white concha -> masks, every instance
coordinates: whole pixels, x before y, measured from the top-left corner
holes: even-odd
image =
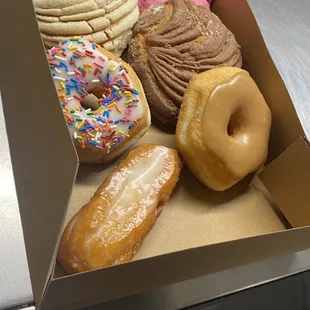
[[[41,33],[45,46],[49,48],[56,44],[59,40],[68,40],[71,36],[80,35],[101,45],[108,49],[118,57],[122,54],[132,36],[132,29],[139,17],[138,0],[59,0],[55,1],[49,0],[35,0],[33,1]]]

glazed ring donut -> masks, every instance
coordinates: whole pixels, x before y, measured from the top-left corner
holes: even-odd
[[[150,113],[143,89],[139,80],[132,68],[120,59],[99,47],[95,44],[80,37],[73,37],[72,39],[63,41],[48,51],[48,59],[52,75],[66,120],[81,162],[86,163],[98,163],[109,162],[122,153],[143,136],[146,132],[150,125]]]
[[[177,127],[176,139],[178,148],[189,167],[201,182],[212,189],[220,191],[231,187],[248,174],[258,169],[266,160],[271,123],[271,112],[256,84],[247,72],[241,69],[228,67],[214,69],[195,76],[191,81],[185,95],[182,106]]]

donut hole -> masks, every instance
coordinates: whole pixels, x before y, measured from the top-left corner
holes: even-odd
[[[90,110],[95,111],[99,108],[99,104],[98,100],[103,97],[101,96],[104,94],[104,90],[100,87],[95,87],[90,90],[88,90],[88,95],[84,97],[82,101],[81,100],[81,105],[85,110],[92,109]]]
[[[228,136],[233,137],[239,134],[241,130],[244,119],[244,117],[241,109],[239,109],[235,111],[231,116],[227,126],[227,132]]]
[[[103,97],[101,96],[107,92],[103,89],[103,88],[99,86],[96,86],[92,88],[89,92],[90,93],[97,97],[97,99],[99,99]]]

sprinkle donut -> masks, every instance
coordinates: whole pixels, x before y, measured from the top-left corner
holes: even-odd
[[[107,51],[101,48],[94,43],[77,36],[68,40],[64,40],[48,51],[48,61],[65,119],[79,156],[80,162],[85,163],[105,163],[114,159],[139,140],[146,132],[150,125],[150,112],[141,83],[134,71],[128,64]]]

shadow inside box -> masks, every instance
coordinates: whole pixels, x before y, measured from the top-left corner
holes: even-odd
[[[215,191],[203,185],[194,175],[190,170],[184,162],[180,180],[176,188],[177,189],[181,187],[186,191],[187,195],[191,196],[193,200],[198,200],[206,203],[210,206],[215,207],[221,205],[238,197],[246,193],[251,185],[254,175],[253,173],[249,175],[235,185],[229,189],[224,191]]]
[[[157,129],[163,132],[168,134],[175,135],[176,129],[176,124],[164,123],[161,121],[156,117],[152,115],[152,125]]]
[[[90,179],[91,181],[91,176],[95,174],[102,173],[103,173],[112,167],[112,168],[116,166],[117,164],[117,160],[116,160],[109,164],[80,164],[76,178],[76,182],[77,184],[81,183],[83,184],[86,179],[88,183]]]

